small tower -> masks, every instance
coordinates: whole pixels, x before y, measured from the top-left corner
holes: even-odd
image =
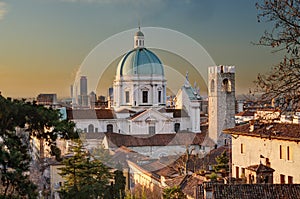
[[[139,31],[135,33],[134,38],[134,48],[144,48],[144,35],[141,31],[139,26]]]
[[[222,130],[229,128],[235,127],[235,66],[213,66],[208,68],[208,85],[209,107],[209,137],[214,140],[216,144],[221,145],[226,144],[226,135],[223,135]]]

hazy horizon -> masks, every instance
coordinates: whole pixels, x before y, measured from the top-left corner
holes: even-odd
[[[103,0],[13,0],[9,1],[0,1],[0,90],[3,96],[16,98],[21,97],[34,98],[41,93],[56,93],[59,99],[70,96],[70,86],[74,81],[77,71],[87,55],[101,42],[117,33],[137,27],[140,20],[141,27],[161,27],[171,29],[187,35],[203,46],[217,65],[236,65],[236,84],[237,94],[247,93],[258,73],[265,73],[280,60],[280,54],[273,54],[270,48],[254,45],[250,42],[256,42],[267,28],[268,23],[257,23],[257,11],[255,7],[255,2],[247,1],[230,0],[225,2],[216,0],[208,1],[187,0],[183,1],[177,0],[155,0],[151,1],[141,0],[115,0],[111,1]],[[175,64],[174,57],[169,60],[162,56],[163,61]],[[100,88],[98,95],[106,95]],[[202,85],[199,89],[203,92],[206,88]],[[110,71],[110,81],[114,74]],[[133,38],[128,38],[131,42]],[[184,69],[188,68],[187,64]]]

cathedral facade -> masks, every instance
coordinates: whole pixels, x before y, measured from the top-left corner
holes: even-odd
[[[139,29],[134,36],[134,48],[123,55],[117,66],[116,75],[113,84],[113,95],[110,103],[111,107],[107,108],[73,109],[67,111],[67,117],[76,123],[76,127],[87,133],[113,133],[125,135],[148,135],[186,133],[206,133],[213,140],[215,144],[221,145],[225,144],[227,138],[223,136],[222,130],[226,128],[230,128],[234,126],[235,102],[235,70],[234,66],[215,66],[209,67],[208,81],[209,113],[209,128],[202,131],[200,124],[201,97],[198,89],[191,86],[187,72],[183,85],[178,91],[175,97],[174,104],[171,108],[167,105],[167,80],[165,77],[164,66],[157,55],[153,52],[145,47],[145,36]]]
[[[76,123],[76,126],[84,132],[112,132],[133,135],[141,135],[146,134],[150,135],[157,134],[169,134],[176,133],[180,131],[186,131],[196,133],[200,133],[200,108],[201,98],[198,92],[189,83],[187,74],[184,85],[179,90],[177,94],[175,108],[167,108],[166,104],[167,98],[166,90],[167,84],[164,71],[164,67],[158,56],[153,52],[145,47],[145,40],[144,35],[140,30],[134,34],[134,48],[123,56],[118,64],[115,79],[113,83],[113,97],[110,109],[74,109],[68,111],[68,117]]]

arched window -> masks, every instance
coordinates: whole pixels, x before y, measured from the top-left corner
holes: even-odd
[[[223,88],[225,92],[230,93],[231,91],[231,81],[227,79],[224,79],[222,83],[223,83]]]
[[[89,133],[93,133],[94,131],[94,125],[90,124],[88,126],[88,131]]]
[[[113,132],[113,125],[112,124],[108,124],[107,127],[107,132]]]
[[[174,128],[174,130],[176,133],[179,132],[180,128],[180,123],[175,123]]]
[[[215,81],[213,80],[211,80],[210,89],[211,92],[214,92],[215,90]]]

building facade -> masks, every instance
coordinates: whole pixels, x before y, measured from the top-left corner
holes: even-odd
[[[251,181],[248,170],[255,165],[259,165],[260,163],[274,170],[273,175],[273,183],[279,183],[283,184],[288,183],[300,183],[300,175],[299,171],[300,163],[300,156],[296,155],[300,152],[299,138],[300,132],[300,124],[272,123],[252,123],[225,130],[224,133],[232,135],[232,176],[237,178],[246,177],[248,182]]]

